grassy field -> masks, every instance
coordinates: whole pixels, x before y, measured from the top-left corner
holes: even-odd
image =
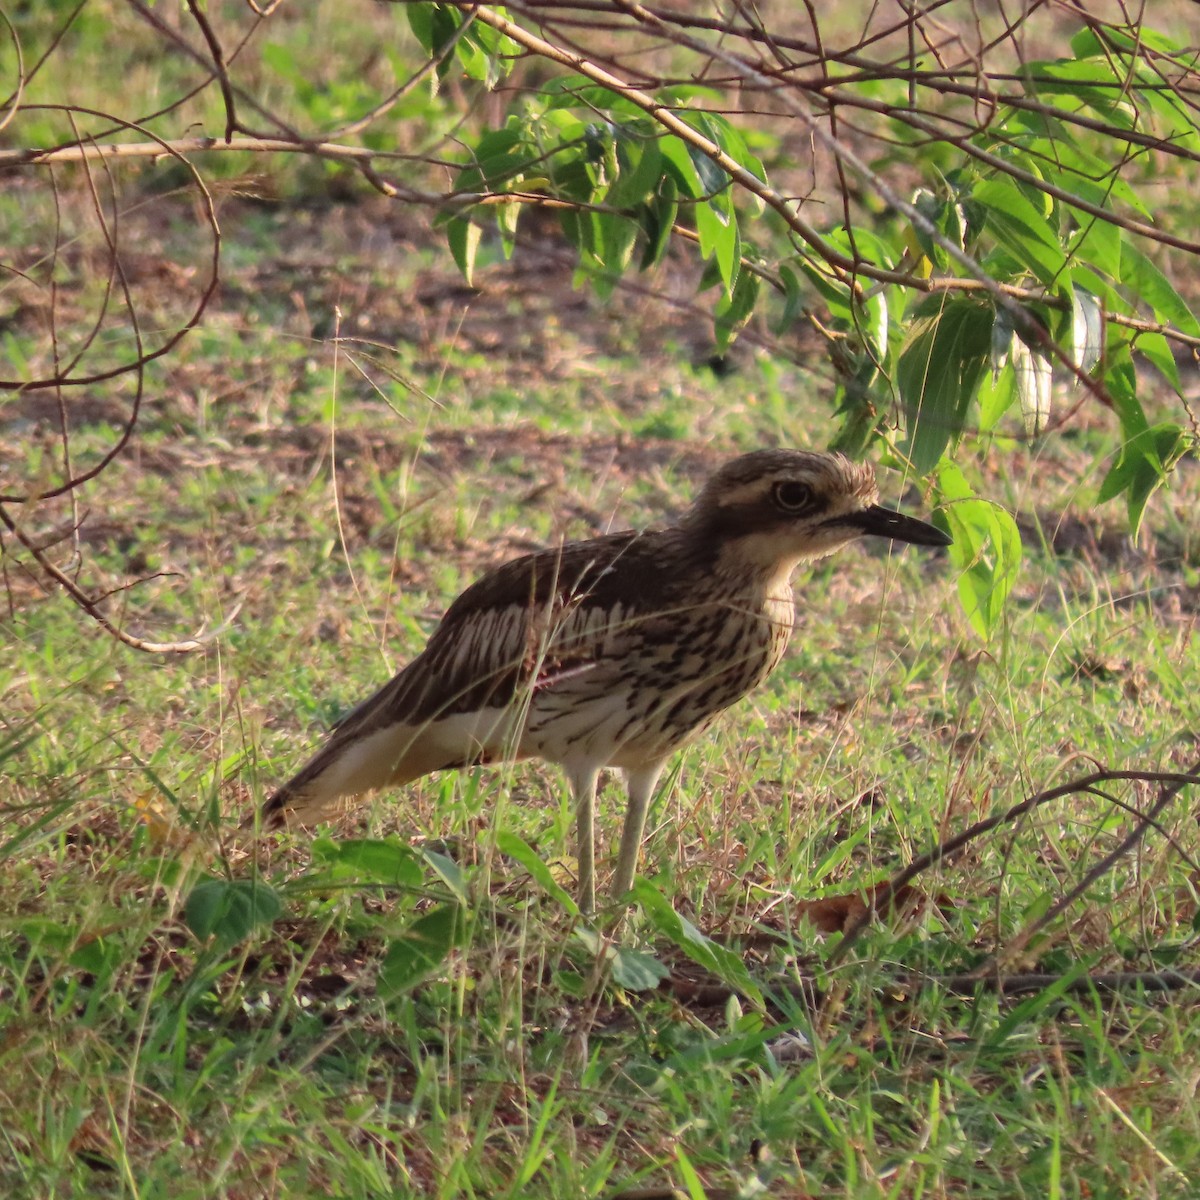
[[[154,374],[134,445],[78,497],[81,575],[93,592],[128,585],[109,608],[132,633],[166,640],[221,626],[202,654],[142,656],[104,636],[7,546],[0,682],[3,712],[4,936],[0,949],[0,1179],[8,1196],[605,1195],[662,1185],[707,1195],[1189,1195],[1199,1171],[1193,992],[1069,991],[1074,973],[1192,966],[1198,832],[1185,794],[1146,840],[1009,962],[1002,949],[1124,836],[1153,788],[1127,785],[1058,801],[976,843],[966,857],[918,879],[923,908],[876,922],[834,966],[838,936],[815,929],[806,902],[854,896],[966,823],[1093,768],[1181,769],[1195,752],[1196,471],[1186,462],[1133,547],[1080,473],[1104,426],[998,458],[980,485],[1024,520],[1029,554],[1001,639],[985,647],[968,632],[944,558],[847,550],[799,583],[803,625],[778,675],[683,758],[653,813],[643,872],[654,894],[606,952],[554,889],[569,878],[571,812],[561,779],[539,766],[429,778],[321,837],[257,841],[237,826],[320,739],[322,727],[416,651],[443,606],[481,569],[536,544],[669,517],[717,461],[758,444],[820,445],[821,369],[781,368],[747,350],[726,378],[700,364],[704,316],[621,292],[606,309],[557,283],[552,242],[534,239],[466,296],[427,235],[368,203],[312,213],[228,205],[232,268],[206,325]],[[56,406],[32,396],[7,409],[0,433],[9,481],[48,471],[56,442]],[[247,927],[199,938],[195,896],[205,880],[260,881]],[[1004,971],[1040,970],[1062,981],[1016,998],[952,993],[938,978],[971,970],[999,950]],[[72,455],[82,465],[109,446],[122,399],[116,390],[70,412]],[[460,917],[448,958],[413,962],[412,945],[454,906]],[[142,239],[147,264],[178,259],[161,208]],[[47,534],[73,517],[66,501],[29,512],[26,529]],[[518,861],[525,846],[550,865],[538,886]],[[697,951],[672,909],[714,940]],[[825,1000],[814,1008],[798,985],[813,978]],[[606,838],[620,820],[613,802],[603,807]]]
[[[148,640],[207,639],[194,654],[143,654],[115,641],[77,609],[9,534],[0,543],[0,1192],[9,1197],[705,1197],[1190,1197],[1200,1191],[1199,1011],[1200,831],[1185,787],[1142,842],[1096,875],[1164,785],[1120,780],[1065,795],[972,841],[965,854],[920,874],[907,903],[844,940],[864,894],[947,837],[1036,793],[1095,771],[1185,771],[1197,758],[1200,471],[1187,458],[1131,543],[1119,509],[1097,506],[1094,461],[1117,450],[1111,415],[1081,405],[1068,430],[1034,443],[965,444],[962,464],[981,493],[1018,515],[1027,555],[999,636],[985,645],[970,631],[944,554],[854,546],[796,581],[801,623],[783,667],[675,765],[652,811],[637,908],[622,927],[581,920],[570,899],[574,818],[563,779],[540,764],[428,777],[316,836],[259,837],[242,824],[319,743],[328,725],[419,650],[442,610],[481,571],[538,545],[670,519],[726,457],[768,444],[821,448],[830,437],[830,366],[794,341],[768,355],[753,330],[713,369],[710,313],[690,303],[695,281],[680,258],[649,287],[619,287],[606,304],[570,285],[572,260],[550,224],[527,223],[511,263],[485,248],[471,289],[421,218],[298,172],[214,189],[223,240],[221,285],[198,328],[147,369],[136,432],[120,457],[68,497],[7,507],[27,535],[125,631]],[[0,279],[0,346],[11,373],[46,373],[54,340],[98,368],[129,351],[129,320],[106,288],[105,254],[84,180],[63,171],[53,205],[33,178],[6,176],[0,206],[10,272]],[[193,199],[163,164],[122,181],[124,270],[146,338],[170,329],[196,304],[210,253]],[[136,402],[128,377],[82,390],[5,395],[0,405],[0,494],[32,491],[101,462]],[[149,95],[180,67],[136,60],[126,78]],[[884,500],[927,515],[926,497],[881,471]],[[106,89],[102,55],[80,65],[77,104]],[[620,829],[619,787],[602,802],[602,846]],[[51,302],[36,273],[53,253],[59,284]]]

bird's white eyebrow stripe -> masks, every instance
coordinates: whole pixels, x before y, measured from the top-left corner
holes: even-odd
[[[735,507],[760,501],[768,494],[773,486],[782,482],[797,482],[816,488],[820,487],[822,481],[807,474],[802,475],[795,473],[779,473],[773,476],[750,481],[724,492],[717,500],[718,507]]]

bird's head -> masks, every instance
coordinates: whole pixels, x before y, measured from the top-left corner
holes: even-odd
[[[786,578],[800,561],[828,555],[847,542],[869,534],[920,545],[945,546],[952,540],[942,531],[920,519],[880,506],[873,468],[836,455],[790,450],[765,450],[748,453],[725,464],[707,482],[684,521],[707,539],[718,552],[716,566],[719,571],[748,572]]]

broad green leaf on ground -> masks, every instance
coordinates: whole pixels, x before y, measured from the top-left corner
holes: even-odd
[[[231,880],[211,878],[197,883],[190,892],[184,906],[184,919],[192,933],[201,940],[213,938],[222,946],[231,946],[245,939],[256,926],[273,922],[282,912],[283,906],[278,893],[271,887],[257,878]]]
[[[410,989],[433,973],[465,938],[465,922],[461,907],[455,904],[443,904],[416,918],[406,930],[392,940],[380,965],[378,977],[379,991],[385,996],[394,996]]]
[[[694,961],[734,988],[748,1000],[760,1007],[763,1002],[761,992],[752,979],[740,956],[708,938],[676,910],[658,889],[645,880],[638,879],[632,890],[632,897],[639,905],[658,933],[670,940]]]
[[[322,838],[313,843],[314,861],[337,869],[339,875],[366,883],[412,889],[420,887],[426,879],[421,856],[410,847],[396,840],[384,839],[353,839],[344,841]]]
[[[627,990],[636,992],[651,991],[657,988],[662,982],[670,977],[670,972],[658,959],[649,953],[622,946],[613,947],[612,969],[612,979],[619,986]]]
[[[496,848],[500,853],[513,859],[525,869],[541,889],[551,896],[572,917],[580,915],[578,905],[568,892],[559,884],[550,868],[524,840],[509,831],[499,831],[496,835]]]
[[[448,856],[423,846],[421,855],[443,881],[460,903],[466,903],[466,879],[461,866]]]
[[[602,956],[607,962],[612,981],[621,988],[636,992],[652,991],[670,976],[670,971],[652,954],[620,945],[587,926],[578,926],[571,935],[591,956]]]

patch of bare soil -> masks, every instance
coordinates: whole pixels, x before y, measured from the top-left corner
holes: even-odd
[[[476,288],[466,286],[424,215],[378,199],[280,208],[229,197],[219,203],[225,240],[221,282],[196,330],[148,373],[130,445],[85,498],[82,514],[64,501],[26,506],[23,516],[43,545],[68,537],[82,516],[76,548],[134,544],[141,521],[130,471],[179,479],[186,471],[215,466],[232,474],[262,468],[277,480],[309,480],[331,453],[328,429],[287,421],[287,397],[308,364],[302,354],[282,365],[268,358],[281,343],[263,337],[268,330],[320,357],[336,334],[358,349],[404,347],[417,378],[437,379],[450,343],[460,356],[476,356],[480,387],[501,382],[518,396],[523,387],[594,374],[607,402],[636,415],[668,348],[703,363],[711,352],[710,314],[695,298],[695,265],[682,257],[654,279],[653,290],[633,278],[606,303],[570,284],[574,261],[551,220],[536,216],[526,224],[514,258],[485,269]],[[383,543],[393,535],[371,481],[376,475],[419,460],[415,486],[427,498],[458,477],[486,478],[502,462],[506,489],[517,483],[526,490],[516,498],[549,509],[569,537],[604,531],[613,521],[612,501],[636,481],[639,511],[617,523],[653,524],[679,510],[678,479],[701,480],[728,451],[701,439],[561,434],[530,424],[468,429],[408,426],[393,420],[386,437],[360,427],[338,431],[336,450],[342,516],[349,539]],[[81,354],[76,374],[94,369],[98,348],[128,317],[114,297],[83,197],[63,190],[65,221],[79,236],[52,293],[35,267],[49,249],[36,239],[13,255],[31,270],[0,296],[0,333],[41,346],[46,363]],[[61,479],[64,455],[85,428],[112,431],[70,462],[75,472],[92,467],[131,420],[135,397],[130,377],[81,387],[10,394],[0,411],[0,493],[29,495]],[[188,203],[169,196],[130,207],[121,222],[123,284],[134,298],[148,347],[186,317],[203,288],[210,249]],[[1132,544],[1115,509],[1098,511],[1042,510],[1022,518],[1026,542],[1103,573],[1166,571],[1187,551],[1163,534]],[[453,547],[468,572],[531,547],[528,534],[518,531],[498,545]],[[165,560],[202,559],[187,538],[213,534],[197,521],[163,533]],[[1177,614],[1197,611],[1198,591],[1177,578],[1154,594]],[[1047,468],[1065,495],[1083,465],[1058,452]],[[736,347],[735,361],[771,339],[752,326]],[[818,345],[793,342],[771,353],[815,360]],[[567,464],[594,484],[585,495],[565,482]],[[127,572],[135,577],[148,566],[132,549]],[[211,413],[213,435],[198,439],[187,432],[203,426]],[[8,597],[31,591],[29,578],[17,578]],[[634,362],[638,369],[611,370],[613,361]]]

